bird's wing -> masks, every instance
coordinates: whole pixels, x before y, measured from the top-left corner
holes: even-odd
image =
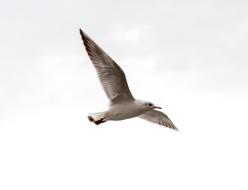
[[[172,129],[179,130],[176,127],[166,114],[163,113],[159,111],[155,110],[151,110],[151,111],[146,112],[143,114],[139,116],[141,118],[151,122],[154,123],[167,127],[171,128]]]
[[[80,31],[81,37],[85,46],[85,48],[98,74],[98,76],[105,92],[111,103],[112,104],[129,101],[134,100],[134,99],[129,89],[125,75],[121,68],[116,64],[114,60],[97,45],[89,36],[80,29]]]

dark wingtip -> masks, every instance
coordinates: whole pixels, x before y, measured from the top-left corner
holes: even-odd
[[[179,129],[173,124],[168,127],[174,130],[179,131]]]
[[[175,127],[176,128],[172,128],[175,130],[179,132],[179,129]]]
[[[83,32],[83,31],[80,27],[79,31],[81,36],[81,38],[85,45],[85,47],[88,39],[88,38],[87,34]]]
[[[81,37],[85,36],[84,35],[84,34],[81,28],[79,30]]]

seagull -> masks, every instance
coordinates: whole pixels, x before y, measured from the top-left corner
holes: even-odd
[[[178,130],[176,127],[166,114],[155,109],[161,109],[161,107],[155,105],[149,101],[138,100],[134,98],[128,86],[127,80],[125,74],[118,64],[97,44],[84,32],[80,29],[80,34],[87,53],[96,70],[98,77],[103,88],[107,96],[110,101],[110,105],[108,110],[103,112],[93,113],[88,115],[88,120],[98,125],[105,122],[110,120],[115,121],[123,120],[131,118],[138,117],[153,123],[173,129]]]

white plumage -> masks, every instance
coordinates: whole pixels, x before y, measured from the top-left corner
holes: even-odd
[[[135,99],[131,93],[129,89],[125,74],[123,71],[111,57],[106,53],[85,33],[80,29],[80,34],[85,46],[85,48],[96,70],[101,83],[104,90],[106,94],[110,101],[110,106],[107,111],[89,114],[88,119],[98,125],[109,120],[122,120],[131,118],[135,117],[139,117],[148,121],[177,130],[177,129],[167,115],[161,112],[153,109],[161,109],[160,107],[156,106],[152,103]]]

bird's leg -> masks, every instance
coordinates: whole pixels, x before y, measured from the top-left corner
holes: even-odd
[[[107,121],[104,121],[104,118],[102,118],[99,120],[93,122],[97,125],[98,125]]]

